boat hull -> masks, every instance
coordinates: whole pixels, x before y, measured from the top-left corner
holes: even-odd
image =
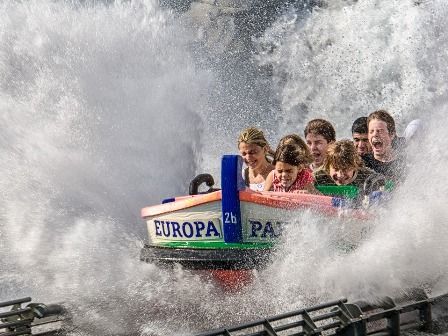
[[[223,247],[218,249],[206,248],[186,248],[188,247],[178,248],[166,247],[155,245],[146,244],[141,251],[140,260],[166,266],[171,266],[178,264],[188,269],[203,270],[224,270],[259,269],[265,267],[272,255],[274,248],[239,248],[231,247],[227,248]]]
[[[264,267],[269,263],[278,243],[301,226],[306,225],[312,215],[314,220],[322,217],[324,226],[339,227],[331,220],[344,221],[343,240],[352,239],[359,232],[357,223],[368,217],[365,212],[358,209],[346,209],[342,198],[302,193],[256,192],[245,188],[241,181],[241,158],[236,156],[224,156],[222,162],[222,190],[199,195],[182,196],[166,200],[161,204],[142,209],[141,215],[146,221],[150,243],[144,246],[141,253],[141,260],[165,265],[178,264],[190,269],[231,270],[257,269]]]

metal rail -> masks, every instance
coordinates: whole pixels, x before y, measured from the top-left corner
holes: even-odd
[[[64,319],[65,319],[66,311],[61,305],[46,305],[41,303],[28,303],[33,300],[29,297],[2,302],[0,302],[0,336],[38,335],[50,335],[61,329],[58,323]],[[30,304],[24,307],[21,306],[26,303]]]
[[[448,328],[448,293],[434,298],[422,298],[422,292],[417,290],[416,299],[409,298],[398,304],[403,298],[395,300],[389,297],[383,298],[382,303],[373,306],[361,301],[348,304],[346,299],[341,299],[316,306],[258,320],[236,326],[218,329],[196,335],[199,336],[307,336],[400,336],[401,332],[409,330],[417,330],[429,332],[446,332]],[[437,314],[433,314],[434,309],[438,310]]]

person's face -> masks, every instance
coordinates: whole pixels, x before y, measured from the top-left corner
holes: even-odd
[[[367,133],[358,133],[356,132],[352,134],[354,144],[358,154],[363,155],[371,152],[371,146],[369,142],[368,135]]]
[[[267,162],[265,157],[266,149],[254,144],[249,144],[242,142],[239,145],[239,150],[240,154],[244,161],[247,166],[252,169],[260,168],[264,164]]]
[[[322,165],[326,155],[326,151],[329,144],[325,138],[321,135],[316,134],[312,133],[308,133],[306,137],[306,142],[310,150],[313,157],[313,162],[316,167]]]
[[[279,178],[282,186],[287,189],[288,188],[294,183],[301,168],[297,166],[291,165],[287,163],[283,162],[276,162],[275,166],[276,174]]]
[[[331,164],[330,167],[329,171],[331,179],[335,182],[336,185],[346,185],[350,183],[354,180],[355,169],[353,168],[348,168],[342,169],[334,167]]]
[[[387,128],[387,123],[378,119],[374,119],[370,121],[368,127],[369,133],[368,138],[375,158],[381,158],[391,153],[392,148],[392,141],[395,135],[396,134],[390,134]]]

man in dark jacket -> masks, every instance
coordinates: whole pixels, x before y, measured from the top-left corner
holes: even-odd
[[[404,151],[398,151],[393,148],[394,140],[396,136],[395,123],[393,118],[386,110],[379,110],[370,114],[367,120],[368,130],[368,138],[373,152],[362,156],[362,157],[366,166],[383,175],[395,184],[400,182],[405,178],[406,163]]]

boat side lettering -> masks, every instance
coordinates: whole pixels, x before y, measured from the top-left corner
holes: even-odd
[[[237,223],[237,219],[236,215],[232,212],[224,212],[224,223],[229,224],[235,224]]]
[[[222,237],[221,229],[219,219],[201,220],[180,221],[178,220],[162,220],[154,219],[153,221],[155,236],[160,238],[195,239],[199,240],[202,239],[214,239]]]
[[[248,229],[248,239],[261,238],[274,239],[280,237],[282,234],[284,227],[287,222],[272,220],[252,219],[248,219],[247,223],[248,223],[247,229]]]

